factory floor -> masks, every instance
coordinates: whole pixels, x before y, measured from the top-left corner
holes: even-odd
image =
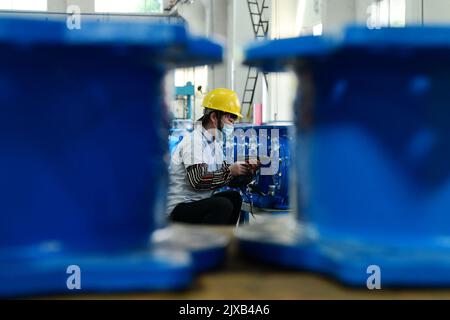
[[[348,288],[331,278],[313,273],[279,269],[251,261],[244,258],[239,253],[236,239],[232,238],[228,251],[227,261],[218,269],[198,275],[191,286],[187,290],[179,292],[137,293],[103,295],[94,295],[58,296],[49,298],[64,299],[207,299],[262,299],[295,299],[299,300],[310,299],[450,299],[450,289],[387,289],[375,290]],[[211,228],[212,230],[232,236],[234,228],[230,227]]]

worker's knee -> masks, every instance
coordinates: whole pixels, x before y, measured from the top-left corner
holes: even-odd
[[[234,207],[238,207],[240,208],[242,204],[242,198],[239,192],[235,191],[226,191],[226,192],[216,195],[221,198],[226,198],[230,200]]]
[[[214,208],[221,212],[226,213],[231,215],[231,214],[233,211],[234,206],[232,201],[230,199],[223,197],[219,197],[215,198],[215,205],[218,207]]]
[[[233,214],[233,206],[232,202],[228,199],[223,197],[215,197],[211,203],[211,208],[206,214],[203,220],[203,224],[208,224],[225,225],[229,224],[230,219]]]
[[[242,197],[239,192],[233,191],[231,192],[230,193],[230,199],[233,203],[234,204],[241,206],[242,202]]]

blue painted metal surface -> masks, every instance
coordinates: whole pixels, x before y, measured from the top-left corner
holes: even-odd
[[[14,19],[0,19],[0,231],[0,296],[58,292],[69,293],[65,279],[67,266],[79,263],[86,290],[149,290],[179,288],[187,285],[191,278],[192,267],[189,259],[177,257],[175,253],[159,257],[157,248],[148,246],[150,233],[162,224],[168,171],[164,159],[168,149],[161,83],[166,70],[170,67],[214,63],[222,60],[222,47],[207,40],[189,37],[183,25],[159,25],[144,23],[116,23],[104,24],[85,22],[80,30],[69,30],[63,22]]]
[[[255,45],[246,51],[246,62],[272,71],[293,68],[299,79],[299,90],[295,105],[297,131],[296,160],[299,218],[309,224],[316,232],[308,241],[313,244],[306,249],[305,241],[295,241],[289,244],[270,244],[275,251],[271,256],[281,264],[329,272],[348,284],[365,286],[367,277],[366,268],[374,264],[381,268],[383,285],[450,285],[450,245],[450,138],[450,111],[448,107],[450,76],[450,28],[440,27],[370,30],[354,27],[347,30],[345,38],[309,37],[274,41]],[[243,241],[260,247],[260,258],[267,253],[268,246],[259,241]],[[306,261],[312,253],[321,261],[313,266]]]
[[[160,229],[153,233],[152,240],[155,244],[168,250],[182,250],[190,252],[191,256],[193,269],[197,273],[211,270],[217,268],[225,261],[227,249],[230,241],[229,237],[211,230],[207,230],[201,226],[181,224],[172,224],[165,228]]]

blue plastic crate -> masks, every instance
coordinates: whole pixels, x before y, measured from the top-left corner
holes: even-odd
[[[0,284],[0,296],[61,292],[69,293],[65,279],[67,266],[80,263],[83,291],[176,289],[186,286],[190,282],[192,268],[189,258],[174,252],[159,254],[157,248],[149,248],[150,233],[163,224],[167,181],[167,115],[163,100],[162,79],[169,68],[221,62],[223,48],[209,40],[190,37],[183,25],[139,23],[113,23],[83,22],[81,30],[68,30],[65,22],[16,19],[0,19]]]
[[[344,38],[308,37],[278,40],[257,44],[247,49],[245,62],[272,72],[292,68],[299,78],[298,92],[294,107],[296,116],[297,138],[295,157],[297,176],[297,195],[300,226],[305,222],[314,231],[301,241],[296,235],[287,242],[274,241],[269,245],[260,239],[244,240],[243,245],[248,253],[274,263],[332,273],[346,283],[359,286],[366,286],[368,265],[377,265],[381,268],[381,285],[450,285],[450,215],[450,110],[447,105],[450,98],[450,28],[438,27],[368,30],[364,28],[353,27],[348,29]],[[269,246],[275,253],[266,254]]]

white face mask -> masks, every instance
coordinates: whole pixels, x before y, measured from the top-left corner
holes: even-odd
[[[230,124],[226,123],[224,123],[222,130],[222,131],[225,135],[225,136],[229,137],[233,134],[234,130],[234,126]]]

